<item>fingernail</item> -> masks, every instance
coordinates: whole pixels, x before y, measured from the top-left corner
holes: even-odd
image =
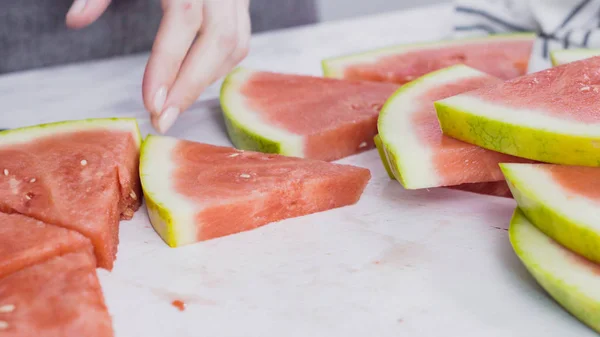
[[[174,123],[178,116],[180,112],[178,108],[174,107],[170,107],[164,111],[159,118],[158,121],[159,130],[158,131],[164,134]]]
[[[161,86],[157,91],[154,98],[154,109],[153,113],[156,114],[160,114],[160,113],[163,109],[164,104],[166,100],[167,94],[167,89],[165,86]]]
[[[82,12],[86,5],[87,1],[88,0],[75,0],[69,10],[68,14],[71,14],[78,13]]]

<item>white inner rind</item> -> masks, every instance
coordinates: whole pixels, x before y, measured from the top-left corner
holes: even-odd
[[[300,157],[304,157],[304,137],[302,136],[277,127],[263,120],[260,113],[253,110],[246,104],[246,98],[241,92],[243,86],[255,71],[253,70],[239,68],[232,73],[228,78],[222,94],[222,99],[225,103],[226,107],[226,113],[230,118],[249,131],[259,136],[280,144],[281,154]]]
[[[568,49],[562,50],[552,51],[551,55],[553,62],[556,66],[585,59],[600,55],[600,49]]]
[[[590,265],[579,263],[576,255],[554,242],[540,231],[523,216],[519,214],[513,220],[511,226],[515,226],[512,230],[516,249],[521,257],[529,267],[549,278],[553,278],[564,284],[566,291],[572,290],[583,294],[591,300],[600,303],[600,287],[598,287],[598,271],[591,269]]]
[[[578,195],[564,188],[553,178],[552,174],[543,168],[545,164],[503,164],[503,170],[507,171],[510,180],[514,181],[516,188],[521,189],[526,188],[526,191],[522,191],[546,207],[552,210],[557,214],[583,227],[588,228],[596,232],[600,231],[600,212],[598,212],[599,203],[584,196]],[[522,208],[534,207],[537,205],[518,205]]]
[[[505,124],[526,127],[556,134],[600,138],[600,123],[596,124],[580,121],[582,122],[552,116],[543,111],[539,111],[527,109],[521,109],[514,107],[508,107],[493,103],[466,93],[454,96],[438,101],[443,104],[464,113],[474,116],[479,116]]]
[[[171,230],[176,246],[179,246],[195,242],[197,237],[197,227],[195,221],[195,216],[198,211],[197,206],[188,199],[177,192],[173,185],[173,176],[176,166],[172,159],[173,152],[178,142],[176,138],[157,136],[149,136],[144,147],[144,151],[140,168],[142,183],[144,187],[144,191],[157,205],[170,214],[171,218]],[[152,224],[157,227],[166,226],[166,224]],[[166,233],[161,233],[162,237]]]
[[[327,77],[343,78],[345,68],[358,64],[375,64],[379,59],[387,56],[398,55],[416,51],[437,50],[447,47],[462,46],[495,43],[501,41],[535,40],[535,35],[527,33],[516,34],[481,37],[440,41],[425,43],[421,43],[393,46],[345,56],[336,57],[324,60],[323,63],[327,68]]]
[[[136,120],[132,118],[112,119],[89,119],[60,122],[31,126],[5,131],[0,134],[0,146],[5,145],[11,145],[31,142],[39,138],[51,136],[62,133],[88,131],[104,129],[111,131],[123,131],[131,133],[138,149],[139,149],[141,142],[139,131]]]
[[[436,187],[443,183],[434,163],[435,153],[429,145],[419,135],[413,120],[414,114],[421,110],[424,103],[419,98],[431,91],[452,83],[471,78],[488,77],[489,75],[464,65],[456,65],[424,76],[398,90],[385,104],[378,119],[379,134],[384,145],[396,155],[397,162],[391,164],[396,166],[402,177],[406,188],[419,188]],[[431,113],[435,115],[435,110],[431,101]]]

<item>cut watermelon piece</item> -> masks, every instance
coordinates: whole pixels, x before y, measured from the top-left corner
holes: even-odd
[[[583,48],[579,49],[572,49],[556,50],[551,52],[550,55],[551,62],[553,66],[563,65],[564,64],[581,60],[596,56],[600,56],[600,49],[586,49]]]
[[[56,337],[72,336],[103,337],[113,336],[111,319],[104,302],[102,291],[96,274],[94,257],[90,247],[86,250],[52,258],[46,262],[32,266],[0,279],[0,335],[4,337],[18,337],[33,336]]]
[[[370,177],[370,173],[367,169],[321,161],[254,152],[239,151],[233,148],[216,146],[160,136],[148,136],[142,146],[140,171],[147,206],[151,222],[157,232],[169,246],[175,247],[245,231],[276,221],[327,210],[357,203]]]
[[[600,97],[600,56],[559,66],[494,85],[484,87],[435,102],[438,117],[443,132],[448,136],[492,150],[536,161],[559,164],[586,166],[600,166],[600,111],[598,104]]]
[[[0,133],[0,209],[8,213],[20,213],[48,223],[77,231],[90,239],[94,246],[99,266],[111,270],[116,256],[118,241],[118,226],[120,217],[128,220],[140,205],[141,191],[138,172],[140,135],[135,119],[91,119],[86,120],[55,123],[16,129]]]
[[[582,322],[600,333],[600,289],[598,285],[598,278],[600,274],[600,265],[593,263],[563,247],[545,235],[532,224],[518,208],[514,213],[509,230],[509,237],[514,250],[519,258],[538,283],[563,307]]]
[[[91,245],[89,240],[77,232],[46,224],[40,221],[18,214],[8,214],[0,213],[0,278],[22,269],[50,259],[53,257],[76,251]]]
[[[377,131],[377,117],[382,105],[397,88],[395,84],[337,80],[310,76],[275,73],[238,68],[227,76],[223,84],[220,98],[229,137],[235,147],[239,149],[330,161],[335,160],[374,148],[373,138]]]
[[[515,198],[520,208],[536,227],[553,239],[569,249],[593,261],[600,262],[600,214],[597,210],[600,206],[600,168],[569,166],[545,164],[500,164]]]
[[[458,64],[463,64],[502,79],[509,79],[517,77],[526,73],[528,68],[531,53],[536,34],[524,33],[521,34],[496,35],[485,37],[449,40],[418,44],[394,46],[346,56],[331,58],[321,62],[325,77],[362,80],[366,80],[404,84],[430,72]]]
[[[496,196],[508,198],[512,198],[512,194],[505,180],[497,181],[478,183],[468,183],[452,186],[447,186],[447,188],[469,192],[478,194]],[[379,135],[374,136],[375,143],[383,165],[390,179],[394,180],[396,179],[389,165],[388,159],[387,159],[384,148]]]
[[[487,85],[500,83],[501,80],[464,65],[457,65],[430,73],[402,87],[387,101],[382,110],[378,121],[379,135],[383,146],[384,158],[396,179],[407,189],[416,189],[495,181],[500,181],[504,178],[497,163],[504,162],[522,162],[522,159],[491,151],[443,135],[440,129],[433,102],[440,99]]]

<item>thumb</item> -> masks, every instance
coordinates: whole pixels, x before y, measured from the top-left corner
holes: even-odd
[[[66,16],[66,23],[69,28],[73,28],[75,29],[82,28],[92,23],[99,18],[109,5],[112,0],[74,0],[74,1],[69,11]]]

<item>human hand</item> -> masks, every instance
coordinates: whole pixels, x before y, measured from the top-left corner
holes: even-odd
[[[162,0],[163,17],[152,48],[143,79],[142,91],[145,108],[150,112],[153,125],[159,132],[164,133],[171,127],[181,112],[185,111],[200,95],[207,87],[221,77],[225,75],[247,55],[251,31],[249,9],[249,0]],[[76,0],[67,16],[67,26],[74,28],[81,28],[95,21],[110,4],[110,0]]]

